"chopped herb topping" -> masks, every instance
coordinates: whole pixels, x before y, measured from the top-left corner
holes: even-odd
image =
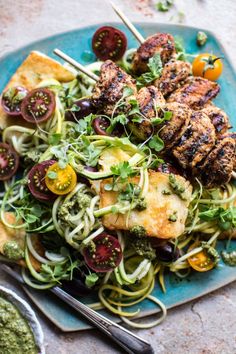
[[[196,40],[198,45],[201,46],[205,45],[205,42],[206,44],[208,38],[205,32],[201,31],[200,30],[197,34],[197,40]]]
[[[230,266],[236,266],[236,250],[229,252],[223,251],[221,255],[222,255],[222,260],[223,258],[224,263]]]
[[[171,214],[168,218],[168,220],[172,222],[176,222],[178,220],[177,211],[174,211],[173,214]]]
[[[182,200],[186,200],[186,198],[184,194],[185,192],[185,187],[178,181],[177,180],[174,174],[170,174],[169,177],[169,183],[174,193],[179,196]]]
[[[169,9],[173,6],[174,2],[174,0],[165,0],[161,1],[160,0],[157,4],[156,2],[156,9],[161,12],[165,12],[169,11]]]

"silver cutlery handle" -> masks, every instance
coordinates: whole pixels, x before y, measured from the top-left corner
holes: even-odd
[[[134,354],[153,354],[154,352],[150,344],[126,329],[110,320],[98,313],[74,298],[59,287],[55,287],[51,289],[53,293],[80,313],[85,317],[97,327],[105,333],[112,339],[129,353]]]

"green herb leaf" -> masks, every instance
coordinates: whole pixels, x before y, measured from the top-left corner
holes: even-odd
[[[150,139],[148,144],[150,148],[156,151],[156,152],[160,152],[164,147],[164,143],[162,139],[157,135],[154,136]]]
[[[123,90],[123,94],[122,97],[125,98],[130,96],[134,93],[133,89],[127,86],[125,86]]]
[[[140,87],[144,86],[150,83],[161,76],[163,68],[160,53],[156,53],[153,57],[149,59],[148,66],[150,72],[147,72],[141,75],[137,80],[137,85]]]
[[[55,134],[51,134],[48,139],[48,143],[51,145],[56,145],[60,142],[61,138],[61,134],[59,133],[53,133]]]
[[[97,274],[96,273],[92,273],[88,275],[87,274],[85,281],[86,286],[90,288],[94,286],[95,285],[99,278]]]
[[[216,220],[219,226],[222,230],[228,230],[236,227],[236,207],[230,207],[227,209],[221,208],[223,207],[217,207],[219,208],[215,208],[200,212],[199,214],[199,218],[206,221]]]
[[[115,165],[110,168],[113,175],[120,177],[121,180],[127,180],[127,178],[133,175],[133,171],[131,166],[130,166],[128,161],[123,161],[125,162],[120,162],[119,164]]]
[[[174,2],[173,0],[165,0],[163,1],[159,1],[156,5],[157,10],[161,12],[165,12],[169,11],[169,9],[173,6]]]
[[[169,111],[164,111],[164,114],[162,118],[158,117],[156,117],[152,119],[151,120],[152,124],[155,125],[161,124],[166,121],[168,121],[172,118],[173,112]]]

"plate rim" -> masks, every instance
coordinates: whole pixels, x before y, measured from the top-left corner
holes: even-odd
[[[173,30],[176,28],[187,29],[198,31],[204,31],[212,37],[217,43],[220,49],[226,54],[227,60],[232,71],[234,75],[233,80],[234,78],[236,82],[236,69],[231,58],[228,53],[218,36],[214,32],[214,31],[203,28],[183,24],[165,23],[161,22],[157,23],[153,21],[134,21],[133,24],[139,27],[144,30],[148,27],[152,27],[165,26]],[[32,46],[36,46],[38,44],[47,40],[53,40],[59,38],[61,36],[73,34],[75,32],[83,30],[89,30],[95,27],[104,25],[104,22],[98,22],[87,25],[75,28],[70,30],[57,33],[37,39],[19,47],[9,51],[0,56],[0,65],[1,67],[1,62],[5,60],[9,57],[22,51],[22,50],[26,51]],[[202,297],[235,281],[236,281],[236,273],[231,279],[224,282],[219,286],[216,285],[211,287],[207,292],[203,291],[199,294],[194,296],[190,299],[177,302],[167,307],[169,309],[182,305]],[[29,296],[30,289],[24,290],[31,300],[44,315],[61,330],[64,332],[83,331],[89,329],[93,329],[93,327],[88,326],[85,328],[78,329],[78,328],[73,329],[69,329],[65,327],[60,325],[55,319],[53,322],[53,317],[49,316],[45,313],[47,312],[42,310],[42,307],[38,305],[36,301],[32,299],[33,295]],[[149,316],[154,315],[159,312],[158,308],[151,310],[147,310],[145,314],[138,318],[145,318]],[[107,24],[110,25],[125,25],[121,22],[115,21],[108,21]],[[47,55],[51,58],[53,52]]]
[[[178,24],[159,22],[157,23],[153,21],[147,22],[149,21],[132,21],[133,25],[141,27],[144,26],[166,26],[174,28],[184,28],[199,31],[205,31],[210,35],[217,41],[219,45],[227,55],[227,59],[234,72],[235,78],[236,80],[236,68],[233,62],[227,51],[218,36],[214,31],[205,28],[182,24]],[[8,56],[13,55],[17,52],[23,49],[26,50],[28,47],[49,39],[54,39],[60,36],[64,35],[68,35],[76,31],[89,29],[93,27],[100,26],[104,25],[104,22],[97,22],[92,24],[85,26],[78,27],[67,31],[63,31],[55,34],[43,37],[34,41],[31,41],[28,43],[15,49],[8,51],[1,56],[0,57],[0,61],[5,60]],[[113,21],[108,21],[107,24],[120,25],[124,25],[123,22]]]

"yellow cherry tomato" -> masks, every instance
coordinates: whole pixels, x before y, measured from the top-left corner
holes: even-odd
[[[209,80],[214,81],[218,79],[222,73],[223,69],[223,64],[221,60],[221,58],[215,56],[208,53],[204,53],[199,55],[193,60],[192,67],[193,75],[195,76],[199,76],[205,78]]]
[[[210,270],[214,268],[216,263],[214,261],[209,255],[207,252],[207,250],[203,249],[203,250],[194,255],[193,255],[187,259],[188,262],[193,269],[199,272],[205,272]],[[189,247],[188,252],[192,251],[195,248],[199,247],[200,245],[199,243],[195,243]]]
[[[77,176],[73,168],[69,165],[68,164],[65,168],[61,168],[57,162],[56,162],[48,168],[47,173],[45,178],[45,182],[48,189],[55,194],[60,195],[68,194],[70,192],[75,188],[77,181]]]

